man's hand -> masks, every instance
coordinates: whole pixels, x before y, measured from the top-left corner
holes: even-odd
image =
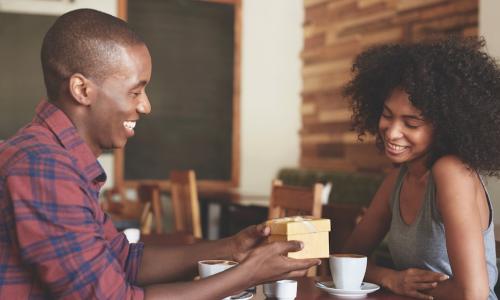
[[[439,283],[450,278],[444,274],[420,269],[412,268],[405,270],[393,273],[393,275],[388,278],[386,286],[388,288],[397,294],[404,295],[420,299],[433,299],[433,297],[425,293],[425,290],[434,289]]]
[[[270,233],[270,228],[264,223],[261,224],[249,226],[230,238],[231,239],[233,260],[240,262],[244,260],[248,256],[249,251],[253,249],[262,243],[267,237]]]
[[[264,282],[279,280],[288,278],[299,277],[306,275],[308,269],[313,266],[318,265],[322,262],[318,259],[297,259],[289,258],[285,256],[288,252],[293,252],[301,250],[303,246],[302,242],[296,241],[290,241],[288,242],[276,242],[265,244],[250,251],[244,260],[240,263],[240,267],[245,268],[248,275],[248,279],[251,285],[257,285]]]

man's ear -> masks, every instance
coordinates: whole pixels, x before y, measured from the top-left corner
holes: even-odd
[[[74,73],[69,79],[69,91],[73,98],[79,103],[83,105],[87,106],[91,104],[92,100],[90,96],[92,88],[91,85],[93,84],[85,76],[79,73]]]

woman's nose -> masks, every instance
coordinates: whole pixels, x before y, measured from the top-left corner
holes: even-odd
[[[385,132],[386,138],[392,140],[399,138],[403,136],[400,126],[396,123],[391,123],[387,128]]]

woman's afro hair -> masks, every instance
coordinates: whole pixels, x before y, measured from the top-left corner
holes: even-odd
[[[383,108],[384,102],[394,90],[400,88],[409,94],[409,100],[433,126],[434,136],[428,163],[430,167],[438,158],[449,154],[458,156],[469,168],[491,175],[499,175],[500,167],[500,71],[494,59],[483,51],[484,40],[451,38],[443,41],[435,41],[410,44],[398,44],[378,46],[371,48],[357,56],[352,67],[353,78],[344,89],[343,95],[350,98],[353,111],[353,127],[358,132],[360,140],[367,132],[376,135],[377,145],[381,150],[383,145],[378,129],[378,124]]]

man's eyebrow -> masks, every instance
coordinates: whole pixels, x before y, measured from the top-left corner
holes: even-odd
[[[137,84],[132,87],[132,89],[135,88],[142,87],[147,85],[148,81],[144,80],[141,80],[141,81],[137,83]]]

